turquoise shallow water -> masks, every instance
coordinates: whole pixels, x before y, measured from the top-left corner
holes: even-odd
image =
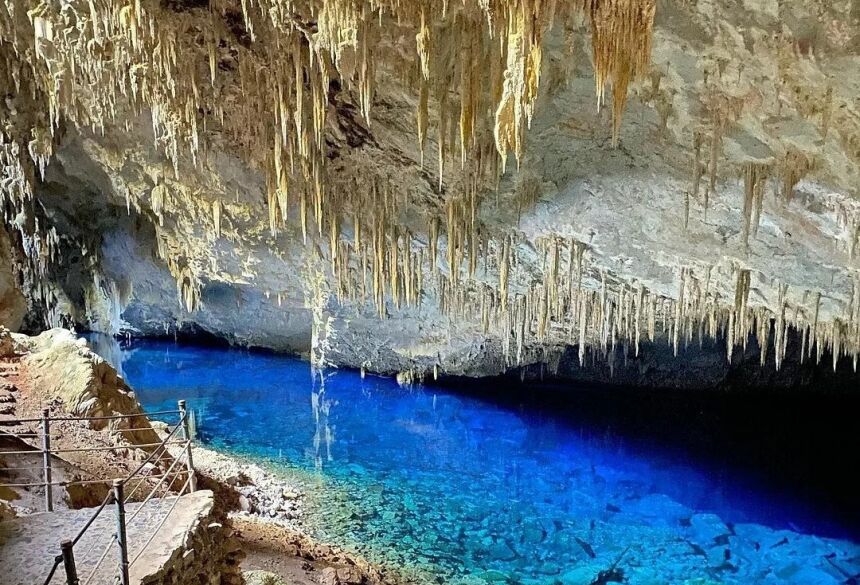
[[[328,371],[323,389],[306,362],[282,356],[154,342],[137,342],[114,358],[148,410],[172,408],[178,398],[186,398],[196,414],[198,439],[218,449],[242,454],[306,479],[318,491],[309,521],[316,535],[383,563],[423,568],[446,582],[560,583],[570,585],[615,582],[638,583],[842,583],[860,572],[860,548],[828,519],[731,469],[713,467],[655,447],[647,447],[611,430],[515,409],[429,387],[401,388],[388,378],[362,377],[351,371]]]

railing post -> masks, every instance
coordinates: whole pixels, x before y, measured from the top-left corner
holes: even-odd
[[[120,585],[129,585],[129,568],[127,539],[125,519],[124,500],[123,480],[116,478],[113,482],[113,489],[116,508],[117,541],[119,546],[120,576]]]
[[[73,548],[73,544],[71,540],[64,540],[61,544],[62,557],[66,576],[67,585],[78,585],[79,583],[74,556]]]
[[[53,511],[52,485],[52,478],[50,446],[50,413],[49,409],[43,409],[42,428],[43,433],[42,442],[44,471],[45,495],[46,508],[48,512]]]
[[[191,438],[190,427],[187,408],[185,400],[179,400],[178,403],[183,430],[183,438],[186,442],[186,465],[189,476],[189,488],[190,492],[196,491],[196,476],[193,463],[191,444]]]

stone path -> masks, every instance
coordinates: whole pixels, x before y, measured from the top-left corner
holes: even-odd
[[[0,580],[5,585],[42,585],[47,577],[62,540],[74,538],[95,510],[87,508],[29,515],[0,523]],[[213,492],[203,490],[177,498],[171,497],[151,500],[145,504],[143,510],[128,522],[129,561],[133,560],[143,548],[143,553],[130,567],[131,584],[139,584],[148,576],[158,571],[185,542],[186,536],[198,522],[209,514],[213,505]],[[81,585],[85,584],[106,547],[111,546],[104,561],[88,585],[103,585],[113,583],[118,564],[119,552],[116,544],[108,544],[116,529],[115,509],[108,505],[74,547],[74,551]],[[62,564],[51,581],[51,585],[61,585],[66,583]],[[126,506],[126,514],[129,519],[141,508],[141,504],[134,503]],[[151,543],[145,544],[164,517],[168,517]]]

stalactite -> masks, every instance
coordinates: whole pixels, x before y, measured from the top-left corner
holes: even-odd
[[[785,301],[788,285],[778,284],[778,296],[775,329],[774,347],[775,351],[775,364],[778,371],[781,367],[785,353],[786,328],[785,319]]]
[[[221,5],[213,6],[201,25],[187,14],[166,14],[158,4],[88,5],[69,20],[77,4],[42,5],[28,16],[24,0],[7,0],[0,16],[0,83],[32,98],[37,115],[3,106],[1,123],[15,122],[0,134],[1,198],[6,216],[19,214],[52,155],[56,131],[64,124],[103,133],[122,128],[146,112],[151,118],[154,144],[169,162],[167,171],[151,178],[150,196],[125,189],[128,209],[149,207],[162,227],[177,203],[194,195],[183,191],[182,175],[189,164],[204,171],[212,143],[232,145],[248,165],[264,173],[271,235],[288,226],[290,207],[298,207],[297,217],[307,249],[328,248],[331,275],[309,270],[309,279],[331,279],[326,290],[314,283],[314,295],[333,294],[345,302],[367,302],[381,316],[403,307],[421,306],[426,268],[436,278],[428,282],[448,318],[480,313],[482,328],[502,335],[508,356],[516,342],[516,364],[536,355],[535,342],[562,343],[578,338],[580,364],[591,346],[612,357],[620,345],[634,344],[637,357],[644,331],[652,342],[660,326],[676,352],[705,328],[712,338],[724,327],[731,347],[745,343],[751,330],[764,337],[767,312],[749,307],[750,271],[739,270],[734,307],[730,310],[685,267],[681,272],[677,299],[664,298],[641,283],[628,284],[603,268],[583,269],[585,244],[553,236],[542,242],[546,263],[539,277],[527,269],[530,246],[479,221],[482,196],[499,180],[510,153],[523,168],[515,180],[516,216],[540,201],[544,176],[525,159],[527,132],[538,102],[542,74],[553,65],[545,54],[545,40],[554,22],[585,14],[589,19],[598,105],[612,86],[612,142],[617,143],[630,82],[647,75],[656,0],[580,0],[570,3],[539,0],[461,2],[378,2],[366,0],[327,0],[321,3],[241,0],[241,34],[226,29]],[[414,35],[416,60],[393,73],[413,84],[417,138],[422,160],[427,143],[437,140],[438,175],[426,233],[411,234],[403,221],[412,210],[397,207],[414,194],[377,170],[345,172],[337,161],[343,109],[354,103],[362,129],[372,125],[377,65],[386,47]],[[705,81],[706,124],[694,134],[693,187],[684,196],[684,227],[689,225],[689,197],[699,198],[703,173],[710,175],[703,205],[715,191],[724,135],[743,108],[743,99],[728,96],[710,79]],[[857,300],[840,326],[819,323],[819,293],[813,323],[807,326],[806,352],[826,345],[857,354]],[[181,258],[181,249],[158,236],[159,253],[177,281],[178,295],[189,312],[200,305],[198,268]],[[763,185],[770,171],[763,165],[745,166],[744,247],[759,225]],[[773,169],[786,198],[815,164],[805,155],[791,149]],[[42,227],[32,246],[36,265],[55,263],[56,233]],[[797,326],[782,292],[775,334],[779,364],[783,358],[786,327]],[[217,194],[210,205],[215,238],[221,237],[224,210]],[[829,86],[822,111],[822,134],[827,137],[833,91]],[[852,257],[860,232],[856,227],[849,248]],[[231,214],[228,235],[238,230]],[[352,239],[344,236],[352,219]]]
[[[769,165],[754,163],[746,163],[744,167],[744,179],[745,191],[742,215],[743,224],[742,231],[742,239],[745,251],[749,249],[749,242],[750,234],[754,235],[757,231],[760,220],[764,190],[769,171]]]
[[[821,299],[821,293],[816,291],[815,299],[815,303],[813,311],[813,318],[812,323],[809,329],[809,339],[806,345],[808,353],[808,357],[812,357],[812,348],[817,343],[819,314]]]
[[[510,266],[511,242],[509,238],[504,237],[500,251],[499,262],[499,292],[503,310],[507,307],[509,294],[508,289]]]
[[[581,367],[584,367],[584,361],[587,344],[586,335],[588,316],[589,294],[580,295],[579,320],[578,358]]]
[[[815,168],[815,161],[796,149],[790,148],[786,153],[780,164],[781,181],[782,183],[780,194],[786,201],[790,201],[793,197],[795,187],[807,174]]]
[[[214,229],[215,237],[220,239],[221,233],[221,201],[217,198],[212,204],[212,210]]]
[[[167,196],[167,191],[166,186],[160,183],[153,187],[150,193],[150,205],[153,212],[159,220],[159,225],[164,226],[164,212]]]
[[[756,324],[757,322],[756,335],[757,341],[759,345],[760,355],[760,366],[764,367],[766,363],[769,341],[771,325],[770,315],[761,310],[756,313]]]
[[[738,269],[735,292],[734,306],[729,315],[729,323],[727,329],[727,360],[731,363],[733,350],[738,342],[738,338],[741,338],[741,342],[744,347],[746,346],[747,331],[747,306],[749,295],[751,279],[750,271],[747,269]]]
[[[424,156],[428,125],[429,91],[429,86],[426,79],[422,79],[420,88],[418,109],[417,114],[417,118],[418,138],[420,150],[420,163],[423,168],[424,164]]]
[[[688,272],[686,268],[682,268],[679,281],[679,289],[678,296],[675,302],[675,313],[672,332],[672,341],[673,353],[677,358],[678,352],[679,340],[680,332],[682,328],[682,324],[685,317],[684,311],[685,297],[684,299]]]

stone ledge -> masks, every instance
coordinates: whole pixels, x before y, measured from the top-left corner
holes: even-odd
[[[179,502],[173,497],[151,500],[140,513],[127,523],[127,534],[130,546],[129,559],[134,559],[149,538],[153,529],[169,514],[167,521],[130,570],[131,583],[138,585],[177,585],[181,583],[199,583],[209,585],[236,585],[242,582],[238,566],[242,553],[230,538],[231,529],[215,517],[213,492],[204,490],[181,496]],[[80,509],[30,515],[0,523],[0,564],[6,585],[30,585],[44,582],[62,540],[73,538],[93,513],[94,509]],[[112,509],[106,509],[94,522],[74,548],[79,577],[87,579],[114,531],[115,519]],[[111,551],[92,583],[112,583],[118,554]],[[60,585],[66,581],[61,567],[50,583]],[[126,508],[127,518],[131,518],[142,504],[129,504]]]

